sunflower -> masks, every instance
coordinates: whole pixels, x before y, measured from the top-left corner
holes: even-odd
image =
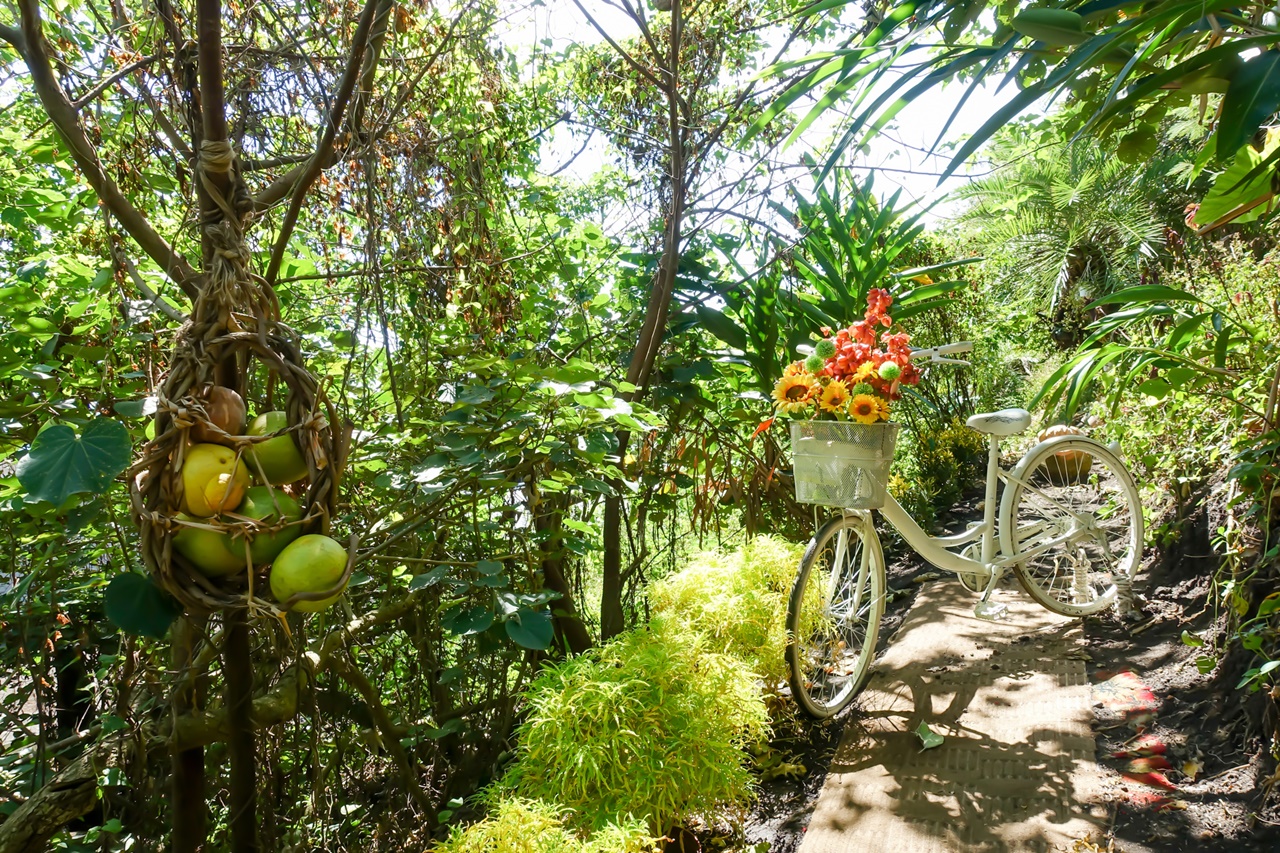
[[[853,419],[862,424],[872,424],[887,416],[886,408],[883,403],[878,397],[868,394],[860,394],[853,397],[849,404],[849,412]]]
[[[839,380],[831,380],[822,391],[819,401],[820,408],[831,413],[844,413],[849,401],[849,394],[846,384]]]
[[[878,376],[875,365],[868,360],[857,368],[850,379],[851,384],[856,384],[861,383],[873,376]]]
[[[801,412],[809,406],[818,391],[817,379],[808,374],[795,374],[793,375],[784,375],[775,386],[773,393],[776,408],[782,413],[796,413]]]

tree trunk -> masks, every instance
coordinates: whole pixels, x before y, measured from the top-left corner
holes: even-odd
[[[233,853],[257,853],[259,847],[257,838],[255,741],[251,716],[253,697],[253,678],[249,629],[246,610],[225,610],[224,668],[225,680],[225,701],[230,729],[228,743],[230,770],[228,805]]]
[[[541,536],[541,565],[544,586],[549,589],[560,594],[560,598],[551,604],[553,614],[557,648],[567,648],[572,654],[580,654],[591,648],[592,640],[576,608],[573,593],[563,573],[562,521],[563,517],[563,502],[554,496],[545,500],[539,496],[531,478],[530,493],[535,528]]]
[[[627,371],[627,381],[636,388],[635,393],[622,395],[629,400],[641,397],[647,389],[666,326],[680,260],[687,175],[686,131],[681,120],[679,90],[679,67],[683,25],[681,4],[677,3],[672,7],[670,47],[665,67],[660,69],[668,106],[668,154],[671,201],[667,214],[660,265],[652,284],[643,325]],[[627,510],[621,495],[621,484],[613,481],[613,494],[606,498],[603,537],[604,548],[601,611],[601,638],[606,640],[623,629],[625,621],[621,598],[623,586],[621,548],[622,515]],[[618,435],[618,452],[620,460],[625,457],[630,435],[622,430]]]
[[[203,745],[173,752],[171,756],[172,782],[172,820],[171,853],[198,853],[205,841],[207,832],[204,752]],[[183,674],[192,665],[194,629],[189,617],[184,616],[174,625],[171,658],[175,673]],[[197,677],[186,682],[187,687],[176,690],[171,700],[176,718],[197,709],[196,696]]]

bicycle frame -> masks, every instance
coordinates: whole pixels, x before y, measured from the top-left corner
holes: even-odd
[[[986,586],[988,595],[1007,566],[1033,558],[1071,539],[1077,533],[1073,530],[1043,541],[1023,551],[996,557],[996,499],[999,481],[1004,481],[1007,487],[1012,474],[999,468],[1000,438],[994,435],[989,437],[989,445],[983,521],[956,535],[937,537],[927,534],[891,495],[886,494],[885,501],[879,512],[898,532],[913,549],[935,567],[949,572],[971,574]],[[950,549],[981,538],[981,559],[975,560]]]

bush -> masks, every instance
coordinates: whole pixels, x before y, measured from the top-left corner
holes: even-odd
[[[654,611],[677,623],[705,634],[714,650],[741,659],[768,686],[785,682],[787,674],[784,656],[786,644],[785,620],[790,592],[803,548],[764,535],[750,540],[737,551],[729,554],[706,552],[694,556],[689,566],[653,585],[650,590],[650,598]]]
[[[660,840],[649,835],[640,821],[605,826],[585,840],[565,827],[565,809],[544,802],[519,799],[497,799],[484,819],[465,828],[453,828],[448,839],[435,848],[435,853],[654,853],[661,849]]]
[[[695,815],[709,815],[725,807],[745,805],[752,796],[752,777],[745,767],[743,747],[768,736],[767,711],[751,676],[737,659],[710,651],[703,635],[679,628],[674,619],[658,617],[646,627],[622,635],[603,647],[543,670],[528,690],[528,717],[520,728],[516,760],[500,787],[518,796],[558,803],[574,811],[574,826],[600,830],[624,814],[642,817],[655,835]]]
[[[905,442],[887,486],[889,491],[926,530],[933,524],[938,509],[950,507],[961,497],[966,487],[979,484],[986,466],[987,438],[956,419],[937,431],[912,434],[912,441]]]

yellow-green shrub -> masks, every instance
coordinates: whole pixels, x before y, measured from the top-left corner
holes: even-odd
[[[735,553],[706,552],[695,556],[689,566],[653,585],[650,590],[650,601],[655,612],[706,635],[715,650],[737,657],[748,665],[758,678],[771,685],[785,682],[787,675],[784,657],[786,642],[785,621],[789,596],[803,548],[764,535],[749,541]]]
[[[435,853],[654,853],[661,849],[660,840],[650,835],[641,821],[605,825],[585,839],[565,827],[566,810],[561,807],[534,800],[518,799],[497,799],[484,819],[465,828],[454,828],[447,840],[436,846]]]
[[[641,817],[655,834],[695,815],[709,815],[727,806],[744,805],[752,796],[752,777],[745,768],[743,746],[763,739],[768,733],[767,710],[751,675],[736,658],[711,651],[704,635],[680,628],[674,619],[657,617],[647,626],[622,635],[601,648],[545,669],[529,687],[527,717],[518,732],[517,758],[500,787],[516,796],[558,803],[573,811],[576,828],[604,828],[622,816]]]

